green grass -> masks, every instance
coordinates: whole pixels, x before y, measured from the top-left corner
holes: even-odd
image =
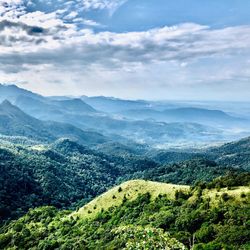
[[[178,185],[156,182],[140,180],[132,180],[124,183],[111,189],[93,200],[81,208],[77,212],[73,212],[72,216],[78,216],[82,218],[89,219],[94,218],[97,214],[103,210],[106,210],[112,207],[117,207],[121,205],[123,201],[124,197],[126,197],[126,199],[131,201],[136,199],[140,194],[144,194],[148,192],[151,194],[151,198],[154,199],[161,194],[165,194],[170,199],[175,199],[175,193],[177,190],[187,192],[190,190],[190,187],[185,185]],[[210,190],[208,189],[203,190],[202,198],[210,198],[210,204],[216,205],[222,200],[222,196],[226,193],[230,198],[229,203],[232,199],[235,201],[241,201],[244,199],[249,199],[250,193],[250,187],[246,187],[245,186],[231,189],[223,188],[219,190],[213,189]],[[195,194],[189,198],[190,202],[196,198]],[[245,194],[245,198],[240,197],[243,194]]]
[[[203,195],[204,198],[210,198],[211,202],[211,204],[217,205],[222,199],[223,194],[227,194],[229,198],[229,201],[233,199],[235,201],[239,201],[239,202],[245,199],[249,199],[250,195],[250,187],[244,186],[241,187],[237,187],[232,189],[224,188],[222,188],[219,190],[214,189],[210,190],[208,189],[204,190]],[[244,198],[241,197],[242,194],[245,194],[246,197]]]
[[[78,210],[78,211],[73,213],[72,215],[87,219],[95,217],[102,209],[106,210],[114,206],[119,206],[123,203],[124,196],[129,200],[135,200],[140,194],[144,194],[148,192],[151,194],[152,199],[156,198],[160,194],[166,194],[170,199],[174,199],[176,190],[180,190],[188,192],[190,188],[190,186],[169,184],[156,182],[140,180],[133,180],[124,183],[111,189],[105,193],[99,196],[83,207]]]

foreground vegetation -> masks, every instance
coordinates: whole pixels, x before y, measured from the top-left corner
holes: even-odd
[[[190,189],[186,187],[174,191],[173,186],[170,192],[165,184],[149,182],[149,188],[143,193],[147,182],[135,181],[126,183],[113,190],[113,195],[120,193],[123,198],[122,202],[116,202],[117,197],[111,196],[109,192],[104,194],[99,202],[95,201],[95,208],[91,205],[86,205],[89,209],[88,213],[93,213],[94,217],[87,217],[80,208],[79,212],[59,211],[53,207],[43,207],[31,210],[23,217],[3,227],[0,236],[0,249],[7,249],[126,249],[191,249],[200,250],[219,249],[237,250],[249,249],[250,245],[250,187],[236,187],[232,186],[222,187],[223,179],[218,179],[211,184],[200,183]],[[114,205],[99,210],[97,206],[102,206],[101,199]],[[249,182],[249,175],[243,175],[237,178]],[[133,194],[137,189],[138,195]],[[124,188],[130,186],[129,190]],[[95,214],[94,210],[98,210]]]
[[[29,208],[33,208],[46,205],[51,205],[61,209],[74,209],[85,204],[89,201],[115,185],[131,179],[138,179],[151,180],[169,183],[188,185],[192,185],[198,180],[209,181],[216,177],[223,175],[230,170],[234,170],[227,167],[222,167],[214,162],[203,158],[199,158],[174,164],[163,165],[143,156],[125,152],[118,154],[120,155],[105,154],[82,145],[68,139],[61,139],[51,144],[42,144],[19,137],[15,138],[2,137],[0,149],[0,223],[8,219],[18,218],[27,212]],[[240,168],[237,168],[237,172],[244,171]]]

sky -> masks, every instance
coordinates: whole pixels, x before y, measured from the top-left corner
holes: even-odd
[[[91,96],[102,95],[133,99],[168,100],[216,100],[249,101],[250,95],[250,0],[111,0],[77,0],[73,1],[57,0],[12,0],[6,1],[0,0],[0,83],[16,85],[44,95],[87,95]]]

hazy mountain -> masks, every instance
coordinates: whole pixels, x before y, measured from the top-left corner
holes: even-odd
[[[84,102],[80,99],[76,99],[77,98],[68,100],[53,101],[52,104],[57,106],[65,111],[81,114],[82,113],[89,113],[96,112],[96,110],[89,105]]]
[[[45,98],[42,96],[18,87],[15,85],[6,85],[0,84],[0,102],[1,102],[7,99],[8,100],[12,102],[15,102],[17,98],[21,95],[23,96],[30,97],[32,98],[41,100]]]
[[[133,109],[138,109],[145,108],[150,106],[150,103],[146,101],[140,100],[136,101],[130,100],[124,100],[116,98],[110,97],[106,97],[102,96],[92,97],[82,96],[82,99],[97,110],[98,110],[109,113],[114,113],[126,110]]]
[[[25,111],[40,118],[46,117],[49,119],[53,119],[54,114],[55,115],[62,114],[67,114],[67,113],[80,115],[83,114],[90,114],[98,112],[93,108],[87,104],[85,103],[80,99],[58,100],[43,99],[43,100],[36,99],[28,96],[21,95],[16,98],[15,102],[13,103]]]
[[[0,133],[4,135],[15,136],[25,136],[34,139],[42,141],[51,141],[61,137],[68,137],[79,141],[84,144],[89,144],[93,145],[99,143],[103,143],[109,140],[102,135],[94,132],[85,131],[68,124],[55,122],[51,121],[42,121],[28,115],[21,110],[17,107],[13,105],[7,100],[0,104]]]
[[[18,87],[14,85],[0,85],[0,101],[8,100],[26,112],[32,115],[37,114],[37,118],[41,118],[38,116],[42,116],[43,113],[48,113],[48,111],[52,115],[56,113],[67,112],[80,113],[78,114],[85,113],[91,113],[96,112],[95,109],[90,106],[80,99],[74,98],[62,98],[56,99],[45,97],[39,95]]]
[[[9,86],[0,85],[3,92],[0,92],[0,96],[9,97],[11,102],[16,105],[28,114],[35,117],[40,120],[48,120],[70,124],[83,130],[89,130],[100,133],[112,138],[116,141],[123,143],[128,140],[159,147],[169,147],[173,145],[188,146],[198,144],[233,140],[248,135],[246,121],[232,116],[219,110],[210,110],[198,108],[188,108],[162,109],[165,103],[156,103],[144,101],[132,101],[113,98],[101,97],[84,97],[81,99],[66,97],[53,98],[43,97],[17,87],[13,85]],[[163,105],[161,109],[157,110],[159,105]],[[173,107],[167,103],[165,107]],[[244,128],[240,128],[243,123]]]
[[[159,111],[152,109],[147,109],[131,110],[123,111],[122,114],[126,117],[139,120],[144,119],[150,119],[158,121],[173,122],[193,122],[207,125],[229,127],[238,125],[242,125],[246,126],[247,120],[245,119],[232,116],[220,110],[213,110],[191,107],[186,107],[184,108],[168,109],[163,111]]]

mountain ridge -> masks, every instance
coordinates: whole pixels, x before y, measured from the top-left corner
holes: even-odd
[[[96,144],[105,142],[110,141],[99,133],[88,131],[84,131],[72,125],[64,123],[60,123],[52,121],[42,121],[31,116],[27,114],[17,107],[12,104],[7,100],[0,104],[0,131],[3,135],[20,136],[26,136],[31,138],[49,142],[61,137],[66,137],[78,139],[82,143],[92,144]]]

